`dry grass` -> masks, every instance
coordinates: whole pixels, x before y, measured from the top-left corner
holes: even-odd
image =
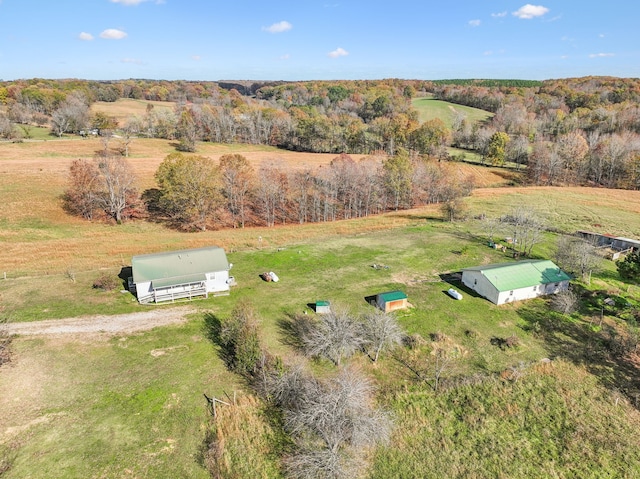
[[[91,107],[91,113],[101,112],[116,118],[121,126],[126,122],[128,118],[135,116],[142,118],[146,113],[148,105],[152,105],[156,111],[163,109],[169,110],[173,110],[175,106],[175,102],[157,101],[144,100],[126,99],[121,98],[114,102],[96,102]]]
[[[311,225],[292,228],[255,228],[239,231],[215,231],[199,234],[178,233],[152,223],[137,222],[115,228],[101,223],[92,223],[67,215],[62,208],[61,196],[65,188],[69,166],[74,159],[91,157],[104,147],[99,139],[64,139],[60,140],[4,144],[0,152],[0,238],[4,244],[0,256],[3,271],[11,277],[38,274],[61,274],[71,268],[77,271],[115,266],[128,262],[131,255],[146,252],[181,247],[189,248],[212,244],[218,244],[229,249],[243,249],[257,247],[257,236],[264,237],[263,247],[285,244],[334,234],[350,234],[400,226],[415,220],[410,212],[358,221]],[[318,168],[329,163],[337,155],[291,152],[265,146],[200,144],[199,153],[216,159],[226,153],[241,153],[257,169],[263,161],[278,160],[290,168]],[[153,175],[163,158],[175,150],[170,141],[151,139],[137,139],[132,144],[130,161],[143,189],[155,186]],[[451,164],[450,168],[458,174],[472,174],[480,179],[481,184],[494,184],[502,179],[489,169],[466,164]],[[114,148],[119,144],[115,138],[109,145]],[[436,212],[432,207],[425,210]]]

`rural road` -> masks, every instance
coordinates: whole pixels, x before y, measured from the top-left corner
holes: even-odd
[[[0,324],[0,331],[5,331],[10,334],[23,335],[57,335],[91,333],[130,333],[143,330],[148,330],[156,327],[185,322],[187,314],[195,312],[194,308],[184,307],[165,309],[152,309],[148,311],[116,315],[101,315],[62,319]]]

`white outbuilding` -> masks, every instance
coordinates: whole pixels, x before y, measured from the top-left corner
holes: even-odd
[[[198,297],[207,297],[210,293],[218,295],[229,293],[233,278],[228,275],[231,265],[228,261],[224,249],[212,246],[202,248],[171,251],[133,256],[132,261],[132,289],[135,293],[140,303],[156,303],[181,299],[192,299]]]
[[[462,281],[465,286],[473,290],[493,303],[498,305],[510,302],[529,299],[545,295],[554,294],[560,291],[567,290],[571,278],[550,260],[525,260],[516,262],[495,264],[466,268],[462,270]]]

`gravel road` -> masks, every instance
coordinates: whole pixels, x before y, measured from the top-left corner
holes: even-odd
[[[9,334],[26,335],[57,335],[91,333],[104,333],[108,334],[121,333],[129,333],[144,330],[148,330],[160,326],[185,322],[187,314],[195,312],[194,308],[184,307],[163,309],[152,309],[148,311],[116,315],[101,315],[62,319],[0,324],[0,330],[6,330]]]

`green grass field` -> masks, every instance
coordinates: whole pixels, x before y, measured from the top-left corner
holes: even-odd
[[[607,355],[607,330],[624,326],[624,321],[605,314],[604,323],[596,328],[600,310],[590,303],[572,318],[550,313],[544,299],[497,307],[440,276],[467,266],[511,260],[509,256],[488,247],[484,223],[477,216],[499,217],[517,204],[535,209],[555,231],[595,230],[628,237],[640,237],[640,192],[582,188],[483,188],[465,200],[468,219],[453,223],[442,222],[437,205],[352,221],[184,234],[158,224],[131,222],[118,227],[66,217],[56,199],[63,187],[64,166],[56,151],[32,164],[22,162],[30,147],[26,142],[0,154],[0,166],[6,174],[0,181],[2,261],[10,274],[0,281],[0,314],[15,322],[144,311],[129,292],[95,290],[92,283],[100,274],[118,275],[133,254],[216,244],[226,248],[238,284],[229,295],[190,303],[195,310],[187,323],[126,335],[69,335],[14,338],[12,362],[0,368],[0,474],[4,478],[85,477],[207,478],[205,444],[214,430],[223,441],[218,452],[228,477],[282,478],[278,462],[287,444],[267,408],[252,396],[240,379],[227,371],[205,329],[205,317],[226,318],[239,300],[249,300],[260,315],[260,337],[270,352],[291,360],[296,354],[284,341],[280,320],[309,309],[307,305],[323,299],[360,313],[370,307],[364,297],[392,289],[405,290],[413,307],[397,315],[406,333],[424,338],[421,346],[401,353],[429,369],[435,332],[460,354],[443,376],[450,384],[437,393],[389,354],[373,365],[361,353],[350,360],[378,382],[380,404],[396,416],[396,428],[390,445],[373,453],[370,478],[483,477],[528,478],[610,477],[633,478],[640,469],[637,435],[640,413],[630,391],[638,390],[638,365],[631,358]],[[594,293],[640,301],[638,288],[620,282],[610,261],[588,286]],[[207,410],[203,393],[232,403],[235,391],[237,406],[222,408],[215,422]],[[534,257],[552,257],[557,234],[548,231],[533,253]],[[517,335],[519,346],[502,350],[491,341]],[[149,160],[163,154],[145,153],[139,165],[148,182],[154,168],[143,169]],[[280,276],[279,283],[265,283],[258,274],[272,270]],[[455,302],[445,293],[453,285],[465,298]],[[500,375],[513,367],[520,371],[517,380]],[[321,361],[314,369],[331,374],[331,364]],[[553,358],[551,364],[539,364],[544,357]],[[151,141],[137,147],[154,149]],[[456,387],[455,377],[468,378]],[[89,142],[73,142],[86,150]]]
[[[429,97],[417,97],[412,100],[412,106],[418,111],[420,123],[438,118],[444,122],[447,127],[451,128],[453,120],[456,114],[462,114],[472,123],[482,122],[491,117],[492,113],[475,108],[434,99]]]

